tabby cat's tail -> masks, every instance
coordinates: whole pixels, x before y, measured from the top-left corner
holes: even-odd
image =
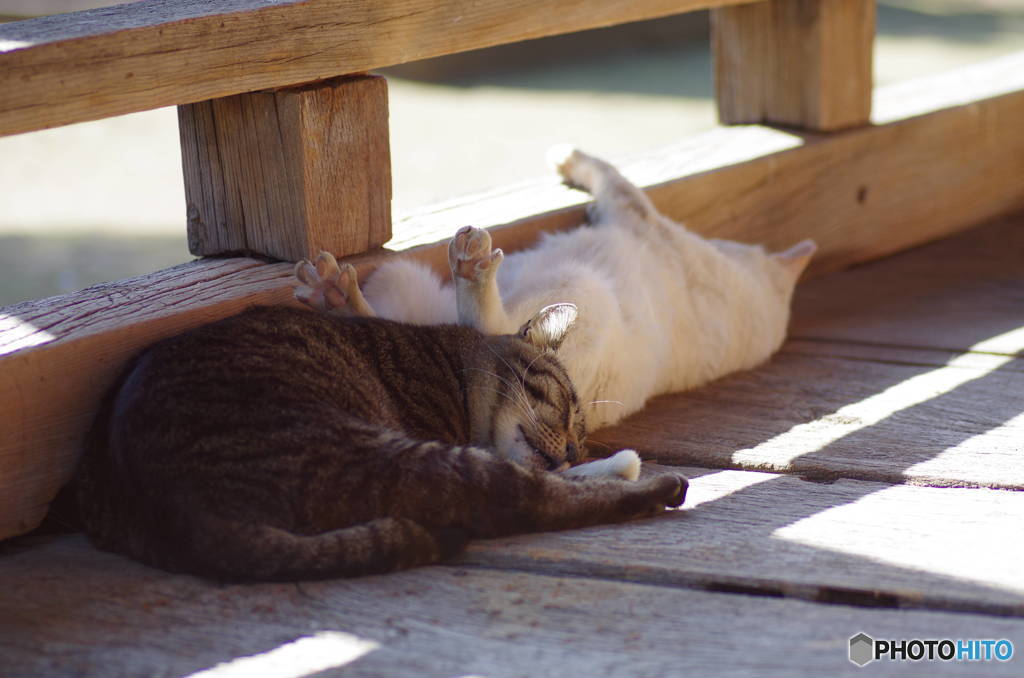
[[[387,517],[324,533],[301,535],[275,526],[247,523],[170,505],[171,501],[151,500],[135,503],[129,490],[106,487],[96,469],[86,468],[78,491],[88,493],[81,505],[85,530],[97,547],[126,555],[158,568],[226,581],[287,581],[357,576],[388,572],[437,562],[461,552],[470,538],[467,531],[456,528],[427,528],[409,519]],[[102,463],[102,457],[88,464]]]
[[[161,562],[152,564],[173,569],[183,569],[192,573],[223,580],[286,581],[340,577],[350,577],[389,572],[434,563],[452,556],[463,550],[469,538],[467,531],[455,528],[427,528],[409,519],[386,517],[345,528],[314,535],[300,535],[273,526],[240,524],[232,521],[204,517],[193,533],[202,537],[190,544],[192,553],[181,562]]]

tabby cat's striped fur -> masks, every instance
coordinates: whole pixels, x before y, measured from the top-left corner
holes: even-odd
[[[524,331],[521,336],[484,336],[472,329],[453,326],[413,326],[376,319],[341,319],[289,307],[255,309],[157,343],[133,361],[108,397],[91,432],[79,477],[79,502],[87,532],[97,545],[166,569],[225,579],[282,580],[382,572],[436,561],[460,550],[468,538],[581,526],[642,516],[681,502],[687,483],[681,478],[665,475],[637,482],[608,478],[571,478],[550,472],[580,460],[584,423],[573,387],[550,349],[529,342],[556,344],[564,330]]]

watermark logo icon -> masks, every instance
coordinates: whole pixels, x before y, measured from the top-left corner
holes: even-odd
[[[855,664],[862,667],[875,659],[874,654],[874,642],[872,638],[861,632],[849,638],[849,660]]]

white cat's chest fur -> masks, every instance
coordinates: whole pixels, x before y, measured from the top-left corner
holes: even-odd
[[[764,282],[712,244],[686,232],[661,234],[655,239],[638,237],[631,228],[582,228],[546,237],[536,249],[507,257],[497,277],[513,331],[541,307],[570,300],[580,309],[575,326],[557,352],[585,404],[588,428],[597,429],[641,408],[651,395],[693,388],[725,373],[754,366],[777,349],[783,338],[788,320],[788,300],[767,292]]]

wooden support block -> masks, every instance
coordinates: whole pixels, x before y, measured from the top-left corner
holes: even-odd
[[[871,112],[872,76],[872,54],[876,12],[874,0],[772,0],[767,2],[722,7],[712,10],[712,39],[715,62],[716,94],[720,121],[724,124],[769,123],[822,131],[828,131],[868,124]]]
[[[386,80],[376,75],[333,80],[297,88],[247,93],[178,107],[188,220],[189,251],[200,256],[234,253],[254,253],[292,261],[327,250],[341,257],[378,247],[391,238],[391,189]]]

